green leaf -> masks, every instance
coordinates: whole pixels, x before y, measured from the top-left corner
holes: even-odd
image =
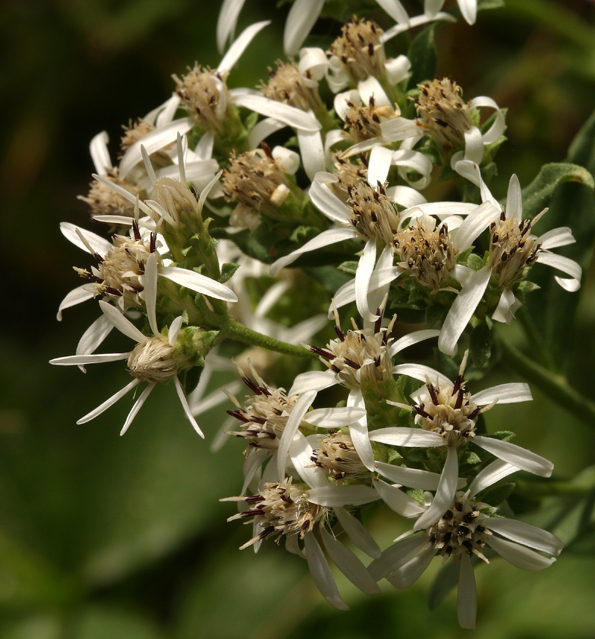
[[[497,507],[505,501],[511,494],[515,487],[514,483],[510,482],[490,487],[483,491],[478,496],[479,500],[488,504],[493,507]]]
[[[441,22],[433,22],[422,31],[413,41],[411,45],[407,56],[411,63],[412,73],[409,80],[408,87],[411,88],[416,86],[422,82],[433,78],[436,72],[437,60],[437,52],[435,44],[435,38],[436,30]]]
[[[240,265],[233,263],[224,263],[221,268],[221,275],[219,279],[220,282],[223,283],[227,282],[236,272]]]
[[[356,261],[346,261],[336,267],[341,271],[350,275],[355,275],[357,270],[358,262]]]
[[[494,336],[494,332],[488,327],[486,323],[482,322],[474,327],[470,336],[470,353],[472,361],[477,368],[482,368],[486,366],[490,359],[491,355]]]
[[[467,266],[473,270],[478,271],[485,266],[485,261],[478,255],[472,252],[467,259]]]

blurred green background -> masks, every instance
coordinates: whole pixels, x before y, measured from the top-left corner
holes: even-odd
[[[234,440],[216,454],[209,453],[209,439],[217,431],[224,407],[201,418],[208,442],[198,439],[184,417],[172,387],[158,388],[124,439],[117,436],[130,404],[123,400],[99,418],[81,427],[75,421],[125,384],[125,373],[116,366],[80,371],[49,367],[49,358],[73,353],[80,335],[98,313],[92,303],[67,311],[61,325],[54,318],[61,297],[80,282],[70,266],[87,264],[84,257],[59,234],[59,220],[89,226],[87,207],[75,197],[86,192],[92,169],[87,143],[100,129],[108,131],[115,150],[122,125],[166,100],[173,87],[170,77],[195,61],[215,67],[220,59],[213,42],[219,3],[184,0],[7,0],[0,11],[3,62],[0,77],[4,113],[0,145],[0,169],[3,313],[0,347],[0,639],[145,639],[327,637],[342,639],[459,636],[453,593],[439,609],[429,612],[426,598],[437,565],[407,592],[396,592],[386,584],[380,597],[368,598],[339,578],[339,586],[352,611],[339,614],[317,593],[304,562],[270,542],[257,554],[236,549],[249,535],[245,527],[224,522],[231,508],[217,499],[240,492],[242,445]],[[463,85],[466,98],[488,94],[508,110],[508,141],[498,155],[500,174],[492,188],[500,198],[513,171],[525,186],[544,163],[563,161],[570,141],[595,107],[595,4],[586,0],[507,0],[507,8],[481,12],[476,27],[460,23],[440,29],[438,71]],[[595,542],[589,522],[582,522],[586,534],[548,570],[538,574],[521,572],[501,560],[478,570],[478,636],[485,638],[585,638],[595,636]],[[488,429],[511,428],[518,433],[517,442],[554,460],[558,479],[571,478],[594,462],[595,426],[570,416],[536,391],[532,406],[502,407],[488,416]],[[241,15],[239,29],[259,19],[273,18],[231,74],[230,86],[254,86],[281,52],[282,30],[288,6],[275,10],[271,0],[250,0]],[[594,399],[595,277],[586,274],[568,368],[571,382]],[[383,548],[401,531],[400,523],[383,509],[370,510],[365,516]],[[583,496],[567,500],[569,515],[558,534],[590,514]],[[311,41],[328,44],[339,30],[336,23],[322,19]],[[552,502],[539,524],[547,524],[558,503]],[[504,379],[501,373],[485,380],[487,386]]]

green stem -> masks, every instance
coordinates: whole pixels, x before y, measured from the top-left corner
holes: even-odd
[[[253,345],[258,346],[284,354],[300,357],[317,357],[317,355],[306,349],[301,346],[296,346],[267,336],[250,329],[231,318],[221,326],[221,331],[225,337]]]
[[[499,342],[502,352],[504,362],[517,371],[542,391],[553,401],[580,419],[595,427],[595,403],[584,397],[568,384],[564,377],[557,375],[546,369],[500,338]]]

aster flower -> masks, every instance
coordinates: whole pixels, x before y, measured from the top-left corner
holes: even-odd
[[[369,566],[370,573],[377,579],[385,578],[398,589],[407,588],[420,577],[435,556],[441,556],[444,562],[450,559],[459,563],[458,600],[458,621],[463,628],[475,628],[477,602],[475,581],[471,557],[475,556],[489,564],[482,551],[486,545],[517,568],[533,571],[540,570],[551,565],[562,550],[562,542],[553,534],[524,522],[494,515],[494,510],[477,498],[478,493],[518,469],[500,460],[495,460],[477,475],[466,492],[458,492],[446,506],[441,504],[439,515],[433,522],[415,526],[414,531],[400,538]],[[430,509],[437,496],[431,502],[427,493],[426,509]]]
[[[415,413],[415,423],[420,428],[392,427],[376,430],[369,434],[370,440],[390,445],[420,448],[446,448],[446,457],[435,499],[425,513],[415,524],[416,530],[435,522],[455,496],[458,473],[458,462],[457,449],[471,442],[516,468],[545,477],[550,477],[554,465],[544,458],[514,444],[482,435],[477,435],[475,429],[478,416],[497,404],[514,403],[533,400],[528,384],[510,383],[493,387],[472,395],[465,389],[464,372],[468,354],[468,350],[464,357],[456,379],[453,383],[443,375],[424,365],[406,364],[395,367],[394,372],[424,381],[425,385],[415,392],[413,405],[387,402]]]
[[[163,335],[158,329],[155,306],[157,285],[157,264],[154,252],[149,257],[145,266],[145,288],[146,310],[153,335],[149,338],[141,332],[124,315],[121,311],[105,301],[99,302],[102,311],[118,330],[135,341],[136,345],[132,351],[122,353],[100,354],[81,354],[53,359],[50,363],[57,365],[84,365],[114,361],[127,360],[128,370],[135,379],[91,412],[78,420],[78,424],[86,423],[101,414],[142,382],[147,382],[147,385],[133,406],[125,422],[120,434],[124,435],[156,384],[172,379],[188,420],[200,436],[204,437],[189,408],[187,400],[177,374],[190,368],[200,360],[204,361],[201,349],[206,352],[216,333],[202,331],[197,331],[191,339],[191,344],[179,341],[183,318],[178,316],[170,325],[167,336]]]
[[[490,283],[501,292],[497,307],[491,315],[494,320],[510,323],[515,311],[520,305],[514,294],[517,285],[525,277],[526,269],[536,263],[548,265],[570,276],[566,279],[555,275],[555,279],[566,291],[573,292],[580,288],[581,268],[574,260],[552,253],[551,249],[574,243],[575,240],[569,227],[554,228],[541,236],[532,235],[533,227],[545,213],[547,208],[531,220],[522,220],[522,195],[518,178],[514,174],[510,180],[505,208],[500,207],[501,214],[490,226],[490,245],[488,263],[478,271],[471,273],[445,319],[439,341],[439,349],[451,356],[455,352],[457,342],[482,299]],[[480,186],[483,201],[499,206],[483,182],[477,164],[458,162],[459,169],[470,179]],[[481,231],[477,232],[470,240],[474,241]]]

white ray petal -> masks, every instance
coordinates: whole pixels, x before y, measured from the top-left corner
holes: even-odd
[[[343,574],[358,588],[363,592],[370,595],[379,593],[380,589],[377,584],[361,561],[353,553],[334,537],[321,525],[320,530],[321,537],[325,548],[329,556]]]
[[[149,383],[147,387],[143,391],[139,397],[136,401],[128,415],[123,427],[120,433],[121,436],[125,434],[136,416],[144,404],[149,395],[157,383]]]
[[[444,3],[444,0],[425,0],[424,5],[424,13],[429,17],[434,17],[441,9]]]
[[[379,580],[396,571],[412,559],[426,544],[427,538],[423,535],[413,535],[399,541],[383,551],[381,557],[377,558],[368,566],[368,570],[375,579]]]
[[[89,251],[88,247],[81,239],[79,233],[82,235],[94,253],[98,254],[100,257],[104,257],[109,251],[113,249],[113,245],[102,237],[92,232],[71,223],[63,222],[60,225],[60,230],[65,237],[77,247],[88,253]]]
[[[109,137],[106,131],[102,131],[102,132],[93,137],[90,143],[90,153],[96,172],[104,176],[113,167],[107,146],[109,142]]]
[[[515,313],[523,304],[518,300],[510,289],[506,288],[502,292],[497,306],[491,317],[493,320],[510,324],[514,318]]]
[[[391,485],[379,479],[374,479],[373,483],[379,497],[394,511],[407,518],[415,517],[424,512],[424,508],[419,503],[402,491],[396,486]]]
[[[485,96],[479,96],[474,98],[470,102],[471,108],[480,108],[484,107],[493,109],[496,111],[494,121],[491,127],[483,136],[483,142],[486,146],[497,141],[504,131],[506,127],[504,115],[496,102],[492,98]]]
[[[326,246],[350,239],[356,239],[359,237],[353,228],[335,228],[324,231],[319,235],[309,241],[303,246],[289,254],[279,259],[272,264],[270,270],[271,274],[274,275],[282,268],[294,262],[301,254],[322,248]]]
[[[496,517],[490,517],[488,525],[489,529],[514,542],[522,544],[536,550],[545,552],[554,556],[558,556],[563,548],[563,543],[558,537],[547,531],[524,522],[512,519]]]
[[[90,421],[102,413],[114,404],[140,383],[140,379],[135,379],[122,389],[102,403],[102,404],[89,413],[78,420],[76,424],[80,425]]]
[[[172,322],[168,330],[168,342],[170,346],[174,346],[176,344],[179,333],[184,320],[182,316],[177,316]]]
[[[392,357],[406,348],[413,345],[432,338],[440,336],[440,331],[436,329],[425,329],[423,330],[413,332],[399,339],[390,346],[389,352],[391,357]]]
[[[281,480],[285,477],[285,472],[289,450],[294,436],[298,430],[302,420],[316,397],[316,391],[308,391],[299,397],[290,415],[280,440],[277,455],[277,465],[278,475]]]
[[[393,200],[398,204],[406,209],[416,206],[427,204],[427,201],[425,197],[415,189],[404,185],[397,185],[399,186],[390,187],[386,189],[387,196]]]
[[[230,71],[234,66],[253,39],[264,27],[268,25],[272,21],[268,20],[255,23],[245,29],[232,44],[216,69],[220,74],[224,75]]]
[[[408,24],[397,24],[385,31],[380,37],[380,42],[385,43],[399,34],[432,21],[437,21],[439,20],[451,22],[456,22],[456,18],[448,13],[440,12],[431,16],[427,15],[422,15],[416,16],[410,19]]]
[[[150,327],[154,335],[158,335],[159,331],[157,323],[156,312],[157,290],[158,269],[156,253],[151,253],[148,257],[145,264],[145,272],[143,278],[145,305]]]
[[[327,482],[327,486],[312,487],[307,493],[308,500],[316,504],[329,507],[340,507],[348,505],[357,506],[369,503],[378,500],[380,497],[379,493],[373,488],[363,485],[332,485]]]
[[[446,460],[442,471],[439,485],[434,497],[429,507],[426,511],[416,522],[414,526],[414,530],[420,530],[428,527],[436,522],[451,506],[456,493],[458,478],[458,461],[456,449],[449,446]]]
[[[459,625],[463,628],[468,629],[474,629],[476,622],[477,602],[476,585],[473,567],[468,553],[462,553],[460,560],[460,564],[457,599],[457,608]]]
[[[382,269],[375,269],[371,275],[369,287],[369,296],[373,292],[382,288],[388,285],[398,277],[402,272],[399,267],[391,267]],[[338,289],[333,299],[336,309],[355,301],[355,279],[349,281]],[[329,318],[333,316],[333,307],[331,303],[329,310]]]
[[[156,128],[160,128],[172,122],[176,112],[180,103],[180,99],[178,95],[174,95],[157,108],[157,111],[154,124]]]
[[[534,571],[540,570],[549,566],[557,560],[554,558],[547,558],[530,549],[512,542],[504,540],[495,536],[492,536],[487,539],[487,544],[511,564],[523,570]]]
[[[309,179],[312,181],[317,173],[325,170],[325,153],[321,135],[319,131],[309,132],[298,129],[297,134],[298,142],[300,150],[303,167]]]
[[[114,327],[110,320],[106,316],[102,314],[98,319],[93,322],[81,337],[78,343],[76,351],[76,355],[89,354],[93,353],[104,341]]]
[[[145,135],[128,149],[120,162],[119,173],[119,178],[125,178],[132,168],[142,161],[141,144],[145,147],[147,153],[150,155],[175,142],[177,138],[177,134],[184,135],[193,127],[194,123],[190,118],[183,118],[173,121],[166,125],[151,131]]]
[[[274,133],[288,126],[286,123],[270,118],[265,118],[257,123],[250,132],[248,138],[248,144],[251,150],[258,148],[263,140],[264,140]]]
[[[565,273],[571,276],[570,280],[561,278],[556,275],[555,280],[567,291],[574,292],[580,288],[580,282],[582,273],[582,269],[575,261],[557,254],[540,251],[537,258],[537,262],[548,265]]]
[[[520,184],[517,175],[513,174],[510,179],[507,193],[506,208],[506,215],[508,219],[522,219],[522,196]]]
[[[174,384],[179,398],[187,418],[190,422],[194,429],[198,434],[198,435],[204,439],[204,435],[202,431],[198,425],[191,411],[186,397],[180,383],[179,379],[176,376],[174,379]]]
[[[194,150],[194,152],[200,161],[206,162],[211,160],[213,151],[214,143],[214,137],[215,137],[213,132],[205,132],[201,137]]]
[[[394,483],[413,488],[424,490],[436,490],[439,483],[440,475],[432,472],[416,469],[403,467],[381,462],[376,462],[375,466],[377,471],[382,475]],[[466,481],[462,480],[463,486]]]
[[[431,562],[435,555],[435,549],[430,547],[406,563],[393,573],[387,576],[387,580],[394,586],[399,589],[404,589],[410,586],[420,577]]]
[[[349,610],[349,608],[343,601],[340,596],[336,585],[327,561],[321,548],[313,533],[309,532],[304,535],[304,543],[308,565],[312,576],[316,585],[321,593],[329,603],[339,610]]]
[[[325,428],[340,428],[352,423],[366,416],[366,412],[365,408],[355,407],[340,407],[338,408],[328,408],[314,409],[307,414],[304,421],[315,426]]]
[[[110,320],[118,330],[139,344],[145,344],[149,339],[124,316],[122,312],[107,302],[100,301],[99,304],[102,311]]]
[[[330,220],[344,224],[348,224],[351,216],[349,208],[323,184],[338,182],[336,177],[326,173],[319,173],[314,180],[308,194],[314,205]]]
[[[220,10],[217,25],[217,46],[219,53],[223,53],[228,39],[233,38],[239,15],[244,4],[245,0],[224,0]]]
[[[392,368],[392,373],[396,375],[406,375],[425,383],[428,378],[432,384],[439,386],[453,386],[453,382],[446,376],[432,368],[424,365],[416,364],[402,364]]]
[[[84,288],[88,285],[82,285],[70,291],[64,298],[60,304],[57,315],[57,321],[62,321],[62,311],[73,306],[77,305],[94,297],[94,293]]]
[[[519,471],[517,467],[500,459],[496,459],[479,472],[469,487],[469,495],[472,497],[509,475]]]
[[[409,17],[406,11],[403,6],[399,0],[376,0],[378,4],[382,7],[386,13],[398,23],[407,24],[409,23]]]
[[[334,374],[329,370],[324,371],[313,371],[300,374],[296,377],[292,386],[286,395],[289,397],[293,395],[300,395],[309,391],[319,391],[334,385],[337,383]]]
[[[441,351],[451,356],[455,353],[458,340],[469,322],[481,300],[491,277],[491,269],[487,266],[471,275],[467,283],[461,290],[450,309],[444,322],[438,342],[438,346]]]
[[[550,477],[554,467],[553,463],[546,459],[536,454],[517,445],[485,436],[481,435],[474,438],[473,443],[479,446],[488,452],[522,470],[544,477]]]
[[[453,239],[453,245],[460,253],[469,248],[481,233],[493,222],[499,217],[500,211],[489,202],[485,202],[469,215],[466,218],[457,229]]]
[[[388,119],[381,122],[380,127],[382,134],[382,139],[386,142],[391,142],[404,140],[418,135],[420,130],[414,119],[410,120],[399,116]]]
[[[500,404],[513,403],[533,400],[529,385],[525,383],[506,383],[483,390],[471,396],[471,401],[478,405],[486,405],[497,401]]]
[[[70,356],[66,356],[50,360],[49,363],[53,365],[82,365],[120,361],[126,359],[130,356],[130,352],[125,353],[92,354],[81,354]]]
[[[324,471],[312,463],[313,448],[302,433],[298,430],[295,434],[289,448],[289,455],[292,463],[295,469],[306,484],[311,487],[317,487],[328,486],[328,479]]]
[[[369,76],[364,80],[360,80],[358,83],[357,88],[361,101],[364,105],[368,105],[371,99],[373,99],[375,106],[387,106],[391,107],[390,101],[379,81],[373,76]]]
[[[445,440],[437,433],[426,431],[420,428],[396,427],[388,427],[375,430],[370,433],[370,440],[390,445],[409,447],[441,447],[446,445]]]
[[[356,451],[365,467],[370,471],[374,471],[374,456],[368,435],[367,416],[365,415],[356,422],[349,424],[349,433]],[[347,406],[360,408],[365,410],[365,404],[361,388],[355,388],[350,391],[347,401]]]
[[[411,61],[404,55],[400,55],[395,58],[388,59],[384,66],[387,79],[390,84],[395,85],[407,79],[411,70]]]
[[[368,306],[368,296],[370,279],[375,265],[377,248],[375,239],[369,239],[366,244],[362,255],[359,260],[355,277],[355,287],[356,305],[359,313],[365,321],[374,322],[378,316],[371,312]]]
[[[364,552],[369,556],[373,558],[378,558],[382,554],[378,545],[362,523],[348,511],[342,507],[335,507],[334,512],[343,529],[354,545]]]
[[[541,244],[541,249],[548,250],[575,243],[576,241],[569,227],[558,227],[547,232],[540,236],[539,240]]]
[[[244,463],[243,470],[244,482],[242,490],[240,494],[243,495],[247,492],[249,486],[256,474],[260,469],[265,460],[269,457],[270,451],[263,449],[252,449],[249,453]]]
[[[270,117],[297,129],[301,129],[307,131],[318,131],[322,127],[312,112],[306,112],[298,108],[257,95],[240,94],[231,92],[234,103],[238,106],[246,108],[267,117]]]
[[[376,189],[378,182],[382,185],[384,184],[387,178],[390,167],[393,154],[392,150],[377,145],[373,147],[369,157],[368,172],[368,183]]]
[[[289,12],[285,25],[283,42],[286,55],[291,56],[296,54],[317,20],[324,4],[324,0],[295,0]]]
[[[237,295],[228,287],[213,279],[190,270],[177,267],[161,267],[159,270],[159,275],[189,289],[213,298],[223,300],[229,302],[238,302]]]

